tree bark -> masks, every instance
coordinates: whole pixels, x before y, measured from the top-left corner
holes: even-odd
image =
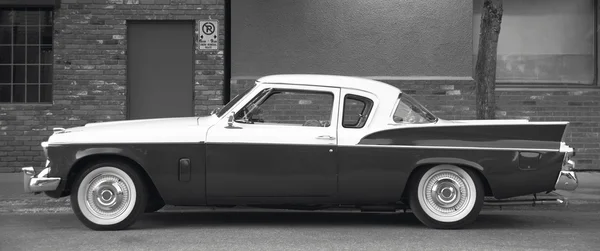
[[[484,0],[481,19],[479,44],[475,75],[476,87],[476,97],[477,119],[494,119],[496,107],[495,92],[497,52],[497,48],[501,25],[503,12],[503,0]]]

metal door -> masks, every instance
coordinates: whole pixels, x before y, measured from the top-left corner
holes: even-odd
[[[249,124],[245,123],[234,123],[232,127],[228,126],[228,114],[223,115],[220,121],[209,129],[206,140],[207,148],[206,174],[207,180],[207,197],[215,201],[225,198],[238,202],[247,202],[259,197],[258,201],[262,201],[266,198],[274,198],[289,197],[288,202],[300,202],[291,198],[328,197],[335,195],[337,188],[337,167],[336,162],[338,105],[340,88],[289,86],[263,84],[260,88],[249,94],[254,97],[261,97],[260,92],[276,89],[282,92],[310,91],[319,92],[319,95],[332,95],[329,101],[315,99],[315,103],[321,101],[325,104],[311,104],[300,102],[282,103],[282,108],[289,107],[312,106],[305,111],[319,111],[311,109],[320,106],[324,109],[329,108],[329,125],[303,124],[298,125],[266,123],[258,122]],[[247,105],[247,101],[242,101],[233,108],[238,111]],[[289,111],[288,115],[282,116],[292,118],[298,115],[297,111]],[[264,103],[268,103],[271,96],[269,96]]]
[[[193,58],[194,52],[193,44],[194,38],[194,22],[154,21],[128,22],[127,50],[128,90],[128,119],[137,119],[193,116],[193,102],[194,62]]]

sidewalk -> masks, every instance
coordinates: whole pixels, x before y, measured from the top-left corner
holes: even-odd
[[[558,191],[556,192],[566,197],[569,200],[573,202],[594,202],[600,203],[600,172],[578,172],[577,175],[579,183],[578,188],[574,191]]]
[[[70,210],[69,197],[54,199],[46,196],[42,193],[37,195],[31,194],[27,194],[23,192],[23,178],[22,173],[0,173],[0,213],[18,211],[24,212],[35,211],[66,211]],[[596,210],[600,211],[600,172],[578,172],[577,175],[579,182],[578,188],[574,191],[555,191],[554,193],[561,195],[567,200],[566,209],[583,208],[582,210]],[[535,208],[530,206],[504,206],[505,209],[518,209]],[[544,205],[544,208],[553,207],[557,207],[565,209],[565,205]],[[532,195],[518,197],[518,199],[533,199]],[[549,197],[544,193],[540,193],[538,198]],[[483,208],[496,209],[496,205]]]

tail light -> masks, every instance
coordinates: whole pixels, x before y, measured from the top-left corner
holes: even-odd
[[[561,152],[565,153],[564,156],[562,166],[562,170],[566,171],[570,171],[574,169],[575,167],[575,163],[571,158],[576,155],[575,154],[575,149],[568,146],[565,142],[561,142],[560,151]]]

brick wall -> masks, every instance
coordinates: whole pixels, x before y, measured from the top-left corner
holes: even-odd
[[[24,166],[40,166],[44,161],[39,143],[52,134],[52,128],[77,126],[92,122],[122,120],[126,117],[126,100],[127,20],[188,20],[219,19],[223,32],[224,0],[62,0],[62,4],[55,14],[54,41],[54,62],[53,105],[28,105],[0,104],[0,172],[17,172]],[[600,89],[582,90],[520,89],[498,89],[498,118],[526,118],[536,121],[566,120],[571,122],[566,137],[566,142],[578,149],[577,159],[579,169],[600,170]],[[413,95],[436,114],[445,119],[475,119],[473,82],[466,80],[383,80]],[[215,52],[195,51],[195,115],[204,115],[221,104],[223,84],[223,47]],[[232,95],[253,84],[254,79],[238,79],[232,81]]]
[[[572,90],[531,88],[497,88],[497,119],[528,119],[532,121],[567,121],[571,122],[567,130],[565,142],[578,150],[575,158],[578,170],[600,170],[600,89]],[[397,87],[413,96],[435,114],[444,119],[475,119],[475,97],[474,82],[470,80],[381,80]],[[255,79],[237,79],[232,81],[232,97],[254,83]]]
[[[126,100],[127,20],[191,20],[218,19],[221,26],[219,30],[223,31],[224,9],[224,0],[62,0],[62,5],[55,11],[54,38],[54,62],[53,105],[30,105],[4,104],[0,105],[0,172],[17,172],[24,166],[40,166],[45,162],[39,143],[52,134],[53,127],[72,127],[91,122],[122,120],[126,118]],[[196,115],[208,114],[210,110],[222,104],[223,75],[223,41],[219,51],[207,52],[195,50],[195,111]],[[224,37],[222,32],[220,35],[222,42]]]

